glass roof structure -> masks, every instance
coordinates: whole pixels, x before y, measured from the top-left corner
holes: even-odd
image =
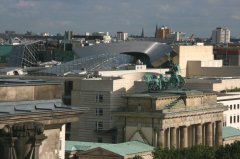
[[[168,54],[172,52],[172,48],[168,45],[157,42],[143,41],[131,41],[129,42],[122,42],[105,44],[101,44],[79,48],[74,49],[75,53],[76,53],[77,59],[69,62],[39,71],[37,74],[46,75],[52,75],[63,76],[68,73],[76,70],[81,71],[89,71],[106,70],[110,70],[117,69],[123,66],[131,64],[136,64],[136,62],[140,60],[142,63],[147,65],[147,67],[158,67],[164,63],[168,60]]]

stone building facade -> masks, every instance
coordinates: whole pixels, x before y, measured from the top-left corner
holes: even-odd
[[[62,83],[58,82],[52,82],[40,80],[30,80],[8,79],[0,80],[0,150],[1,158],[6,159],[14,158],[20,159],[24,158],[47,159],[64,159],[65,143],[65,124],[71,122],[77,121],[79,117],[86,109],[73,108],[62,104]]]
[[[226,108],[221,104],[217,104],[217,95],[210,93],[205,93],[198,91],[166,91],[164,92],[156,93],[136,94],[126,95],[127,105],[125,109],[120,110],[114,113],[114,115],[122,117],[122,128],[124,132],[124,137],[125,141],[135,140],[139,140],[156,147],[166,147],[170,148],[189,147],[201,144],[211,146],[217,146],[222,145],[222,130],[223,112]]]

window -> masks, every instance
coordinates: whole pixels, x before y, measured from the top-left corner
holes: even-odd
[[[96,116],[103,116],[103,108],[96,108]]]
[[[236,123],[236,116],[234,116],[234,123]]]
[[[230,116],[230,123],[232,123],[232,116]]]
[[[232,105],[230,105],[230,110],[232,110]]]
[[[237,121],[239,124],[239,114],[237,117]]]
[[[236,105],[234,103],[234,109],[236,109]]]
[[[96,122],[96,130],[98,131],[99,130],[103,130],[103,122]]]
[[[99,102],[102,103],[103,101],[103,95],[101,94],[99,94]]]
[[[237,109],[239,109],[239,104],[237,104]]]
[[[96,102],[102,103],[103,101],[103,94],[96,94]]]

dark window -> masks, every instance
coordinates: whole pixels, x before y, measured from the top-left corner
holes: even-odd
[[[103,94],[96,94],[96,102],[102,103],[103,101]]]
[[[232,123],[232,116],[230,116],[230,123]]]
[[[232,110],[232,105],[230,105],[230,110]]]
[[[234,116],[234,123],[236,123],[236,116]]]
[[[237,117],[237,121],[239,124],[239,114]]]
[[[103,108],[96,108],[96,116],[103,116]]]
[[[102,103],[103,101],[103,95],[101,94],[99,94],[99,102]]]
[[[236,109],[236,105],[234,103],[234,109]]]

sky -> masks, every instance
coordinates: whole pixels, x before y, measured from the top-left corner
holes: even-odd
[[[240,0],[0,0],[0,32],[5,32],[5,30],[12,30],[18,33],[26,33],[26,31],[31,31],[35,33],[39,33],[48,32],[52,34],[60,33],[63,34],[65,30],[70,30],[77,34],[83,34],[86,32],[108,32],[114,36],[117,31],[122,31],[127,32],[131,35],[140,35],[143,27],[145,36],[154,36],[156,25],[161,26],[168,26],[173,30],[183,32],[187,35],[194,34],[195,37],[199,37],[206,38],[211,36],[211,32],[217,27],[225,27],[231,30],[231,36],[240,37]]]

